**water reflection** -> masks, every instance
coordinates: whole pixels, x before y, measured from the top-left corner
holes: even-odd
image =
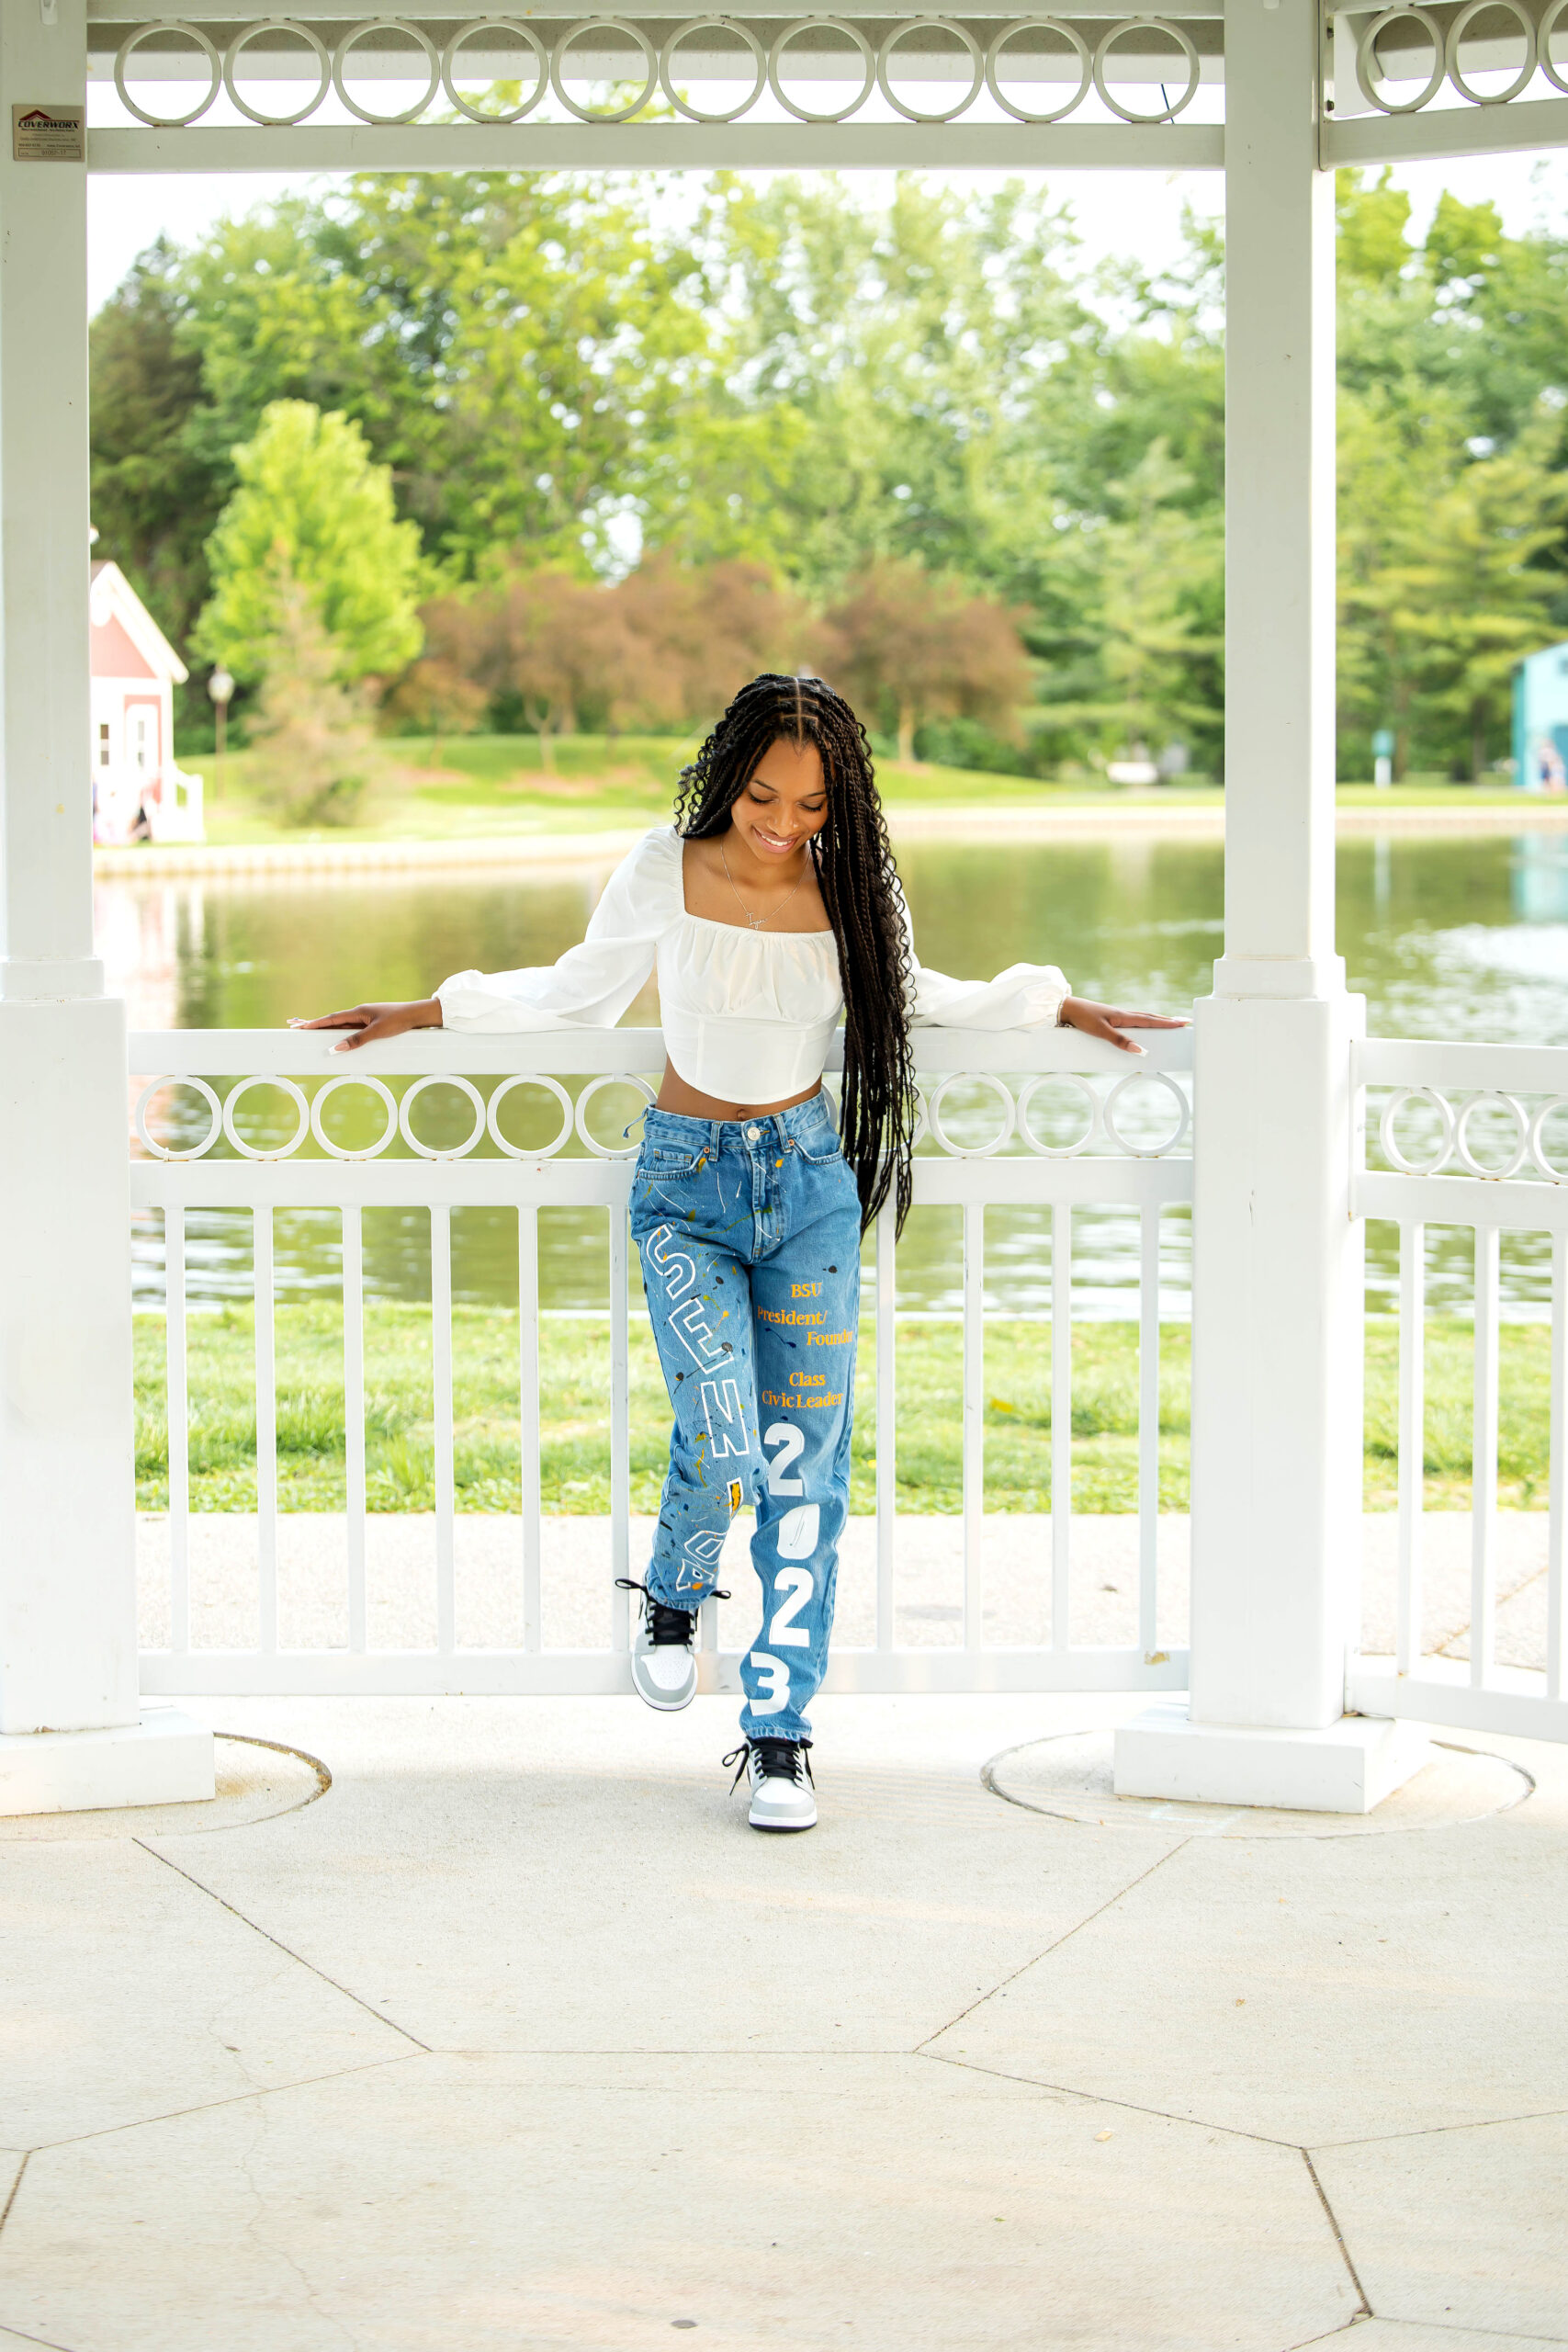
[[[582,874],[303,876],[250,881],[106,881],[98,886],[99,939],[113,986],[128,996],[132,1027],[259,1027],[361,998],[421,994],[451,970],[548,961],[581,936],[610,860]],[[1352,987],[1367,993],[1370,1028],[1382,1035],[1568,1044],[1568,841],[1532,833],[1519,838],[1356,838],[1339,849],[1339,936]],[[1007,848],[919,845],[901,858],[923,959],[945,971],[986,976],[1020,958],[1060,962],[1081,993],[1177,1012],[1206,990],[1222,936],[1222,853],[1218,845],[1150,837]],[[602,1310],[607,1290],[607,1242],[603,1213],[560,1211],[541,1219],[542,1295],[551,1307]],[[1035,1213],[993,1211],[987,1219],[987,1290],[993,1304],[1015,1313],[1049,1310],[1049,1221]],[[1134,1219],[1108,1209],[1077,1216],[1074,1282],[1080,1313],[1126,1313],[1135,1260]],[[515,1222],[505,1211],[470,1210],[454,1218],[454,1288],[460,1299],[497,1303],[516,1299]],[[248,1216],[194,1211],[188,1218],[191,1296],[210,1301],[249,1293],[251,1244]],[[428,1234],[423,1216],[389,1211],[366,1216],[367,1282],[384,1296],[428,1296]],[[280,1295],[300,1295],[337,1283],[338,1219],[331,1212],[285,1212],[276,1219]],[[934,1310],[957,1304],[957,1254],[937,1212],[912,1227],[899,1265],[901,1305]],[[1433,1304],[1466,1302],[1472,1243],[1461,1229],[1432,1230]],[[1506,1295],[1525,1308],[1546,1295],[1546,1244],[1523,1235],[1505,1247]],[[1163,1218],[1165,1312],[1184,1312],[1187,1279],[1186,1216],[1170,1212]],[[162,1236],[154,1217],[137,1235],[138,1294],[149,1304],[162,1298]],[[1368,1238],[1372,1291],[1392,1294],[1396,1280],[1392,1233],[1375,1226]],[[461,1109],[431,1094],[420,1107],[433,1135]],[[651,988],[627,1015],[635,1023],[658,1018]],[[246,1106],[261,1130],[268,1100],[258,1092]]]

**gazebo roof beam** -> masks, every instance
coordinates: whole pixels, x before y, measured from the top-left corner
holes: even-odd
[[[667,121],[617,124],[523,121],[517,124],[429,123],[284,128],[95,129],[88,133],[88,169],[96,174],[196,172],[264,168],[287,172],[501,168],[542,170],[668,169],[891,170],[942,167],[973,170],[1077,169],[1218,170],[1224,166],[1224,128],[1218,125],[1160,122],[1145,126],[1068,121],[1044,126],[991,122],[927,125],[852,120],[833,124],[742,121],[716,125]]]

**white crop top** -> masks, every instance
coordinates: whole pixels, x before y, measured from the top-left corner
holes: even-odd
[[[692,1088],[727,1101],[780,1100],[809,1088],[823,1074],[830,1038],[844,1008],[834,933],[755,931],[690,914],[684,905],[682,837],[665,825],[651,830],[614,872],[588,925],[585,940],[550,966],[488,975],[469,969],[445,981],[436,992],[446,1029],[485,1034],[615,1024],[656,967],[665,1048],[675,1070]],[[910,1016],[916,1024],[996,1030],[1055,1023],[1070,989],[1057,968],[1017,963],[988,983],[964,983],[918,965],[910,941],[917,991]]]

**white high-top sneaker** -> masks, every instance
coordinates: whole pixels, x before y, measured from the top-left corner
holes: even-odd
[[[751,1827],[766,1831],[801,1831],[815,1826],[818,1818],[807,1751],[812,1743],[773,1737],[749,1739],[724,1759],[725,1766],[738,1762],[735,1787],[744,1774],[749,1776],[750,1794],[749,1819]]]
[[[678,1712],[690,1704],[696,1692],[698,1678],[695,1646],[696,1614],[657,1602],[642,1585],[629,1579],[616,1579],[618,1586],[643,1593],[642,1617],[632,1643],[631,1671],[635,1690],[649,1706],[663,1712]]]

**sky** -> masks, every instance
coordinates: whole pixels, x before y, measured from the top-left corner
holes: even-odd
[[[111,294],[136,256],[162,232],[178,244],[193,243],[216,219],[312,184],[302,177],[264,174],[108,175],[89,179],[89,303],[94,311]],[[1111,256],[1136,255],[1154,270],[1178,256],[1182,207],[1216,214],[1224,204],[1221,175],[1103,171],[1044,174],[1054,196],[1071,204],[1089,265]],[[1393,177],[1411,196],[1416,233],[1422,232],[1445,187],[1467,202],[1495,199],[1509,234],[1541,226],[1568,230],[1568,157],[1560,151],[1548,155],[1497,155],[1397,166]],[[966,187],[997,175],[932,173],[922,175],[931,184]],[[871,193],[886,189],[888,175],[856,174]]]

